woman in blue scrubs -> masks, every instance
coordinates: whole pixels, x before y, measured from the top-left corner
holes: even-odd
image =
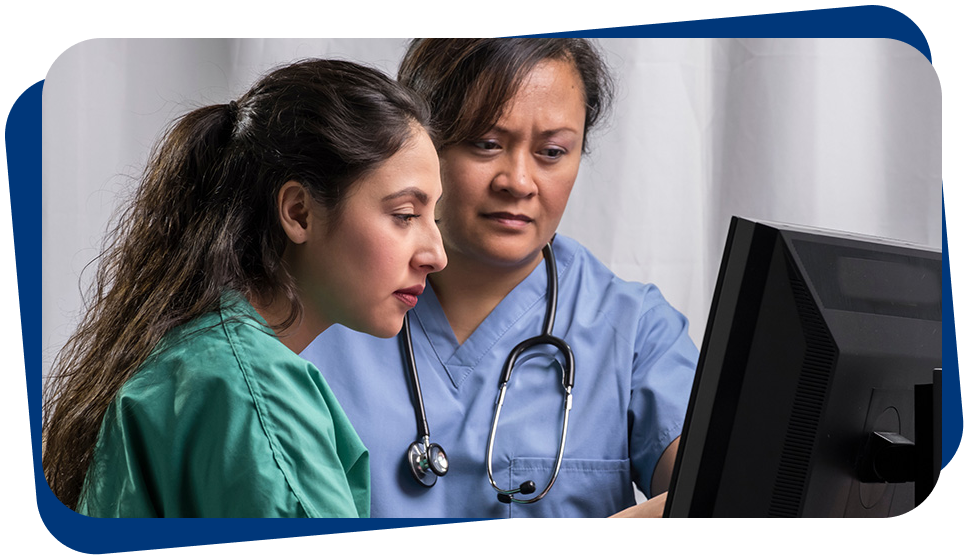
[[[367,517],[370,505],[368,453],[318,370],[297,354],[318,334],[337,322],[375,336],[393,337],[423,289],[427,273],[439,271],[447,262],[433,215],[441,191],[438,158],[427,129],[428,107],[417,97],[377,71],[344,61],[308,60],[271,71],[238,100],[196,109],[177,120],[161,139],[130,206],[111,235],[101,259],[89,309],[52,370],[45,403],[43,467],[54,494],[71,509],[95,517]]]
[[[687,320],[667,303],[655,286],[622,281],[577,242],[555,233],[577,175],[589,132],[605,111],[610,97],[609,77],[599,54],[588,41],[579,39],[444,39],[413,41],[401,65],[398,78],[428,99],[441,137],[439,148],[444,194],[436,212],[450,265],[443,271],[429,276],[429,286],[410,315],[414,350],[432,440],[446,448],[451,469],[429,489],[416,483],[404,458],[408,443],[415,439],[414,409],[398,343],[332,328],[309,346],[303,355],[320,366],[372,455],[372,516],[472,517],[660,515],[692,384],[698,350],[688,337]],[[554,333],[571,345],[575,362],[575,384],[564,459],[556,482],[545,497],[533,504],[500,503],[487,477],[486,453],[499,379],[507,355],[520,342],[541,333],[547,298],[542,247],[552,240],[560,285]],[[495,482],[506,490],[532,479],[540,492],[552,474],[561,431],[563,391],[559,361],[542,352],[528,352],[514,369],[495,438],[493,464]],[[635,506],[633,483],[652,499]]]

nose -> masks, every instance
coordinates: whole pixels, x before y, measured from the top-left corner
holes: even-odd
[[[524,149],[506,152],[499,169],[492,182],[492,189],[501,192],[505,192],[516,198],[527,198],[537,194],[538,190],[534,176],[533,162],[530,153]]]
[[[426,229],[426,233],[422,237],[420,244],[412,260],[412,265],[427,274],[441,271],[447,264],[447,257],[443,245],[441,234],[436,224],[432,221]]]

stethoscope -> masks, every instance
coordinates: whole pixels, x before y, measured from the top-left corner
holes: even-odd
[[[563,339],[552,335],[557,304],[557,271],[551,242],[542,249],[547,275],[547,302],[542,334],[523,341],[512,350],[505,363],[499,382],[499,390],[489,437],[486,458],[487,472],[491,486],[497,491],[499,501],[506,504],[512,503],[527,504],[536,502],[545,496],[556,481],[563,460],[570,411],[572,404],[572,390],[574,383],[574,360],[571,348]],[[544,345],[556,347],[564,356],[562,383],[565,391],[564,404],[564,414],[558,453],[551,477],[544,489],[535,497],[528,499],[514,498],[516,494],[526,495],[534,493],[537,487],[530,479],[513,489],[502,489],[494,480],[492,466],[493,449],[500,414],[513,368],[521,354],[531,348]],[[399,336],[405,361],[413,391],[415,415],[417,423],[418,439],[407,448],[406,460],[416,481],[427,487],[433,486],[439,477],[448,474],[449,464],[445,451],[439,444],[431,442],[414,355],[410,331],[409,316],[405,316],[402,330]]]

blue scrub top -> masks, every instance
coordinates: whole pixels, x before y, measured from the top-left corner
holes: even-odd
[[[499,503],[486,475],[485,455],[502,366],[514,345],[541,332],[546,306],[546,268],[540,265],[498,305],[463,345],[459,345],[430,285],[411,312],[412,338],[432,440],[443,446],[449,457],[450,472],[429,489],[414,481],[404,458],[408,445],[417,438],[414,408],[399,339],[379,339],[336,325],[328,329],[301,354],[318,366],[371,454],[371,517],[605,517],[634,504],[633,482],[648,496],[652,473],[662,452],[680,434],[696,367],[697,349],[689,337],[687,319],[668,304],[655,286],[622,281],[575,241],[558,234],[554,242],[559,278],[559,299],[554,333],[570,344],[575,358],[575,381],[565,457],[556,483],[541,501],[529,505]],[[492,468],[498,485],[509,489],[532,479],[540,492],[550,477],[558,449],[563,411],[562,368],[547,350],[524,353],[513,373],[500,418]]]

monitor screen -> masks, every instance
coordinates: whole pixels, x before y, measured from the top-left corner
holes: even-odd
[[[942,361],[942,275],[940,251],[893,241],[734,218],[731,222],[666,505],[667,517],[878,517],[898,515],[914,508],[932,489],[940,467],[940,385]]]

